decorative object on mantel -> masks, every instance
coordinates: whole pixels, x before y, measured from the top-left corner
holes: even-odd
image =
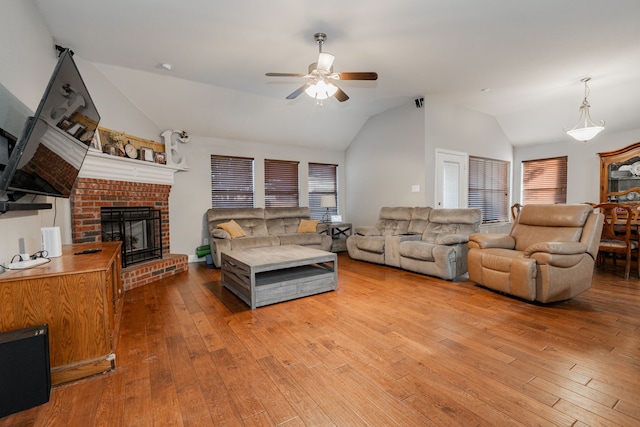
[[[170,129],[165,131],[161,135],[165,146],[166,158],[165,160],[167,165],[172,166],[178,169],[184,170],[188,169],[188,167],[185,156],[181,154],[178,148],[178,142],[183,143],[189,142],[190,138],[186,131]]]
[[[584,82],[585,90],[584,100],[579,108],[580,115],[577,124],[571,129],[565,131],[568,135],[579,141],[585,142],[591,140],[601,132],[604,128],[605,123],[602,119],[596,126],[590,116],[589,110],[590,106],[587,99],[589,94],[588,82],[592,78],[586,77],[580,81]]]
[[[102,146],[101,141],[99,136],[99,132],[95,131],[93,135],[89,145],[90,149],[96,150],[98,151],[102,151]]]
[[[141,138],[127,134],[121,131],[116,131],[105,128],[99,127],[97,133],[102,146],[102,151],[107,154],[145,161],[156,162],[156,153],[160,153],[164,154],[164,144],[154,141]]]

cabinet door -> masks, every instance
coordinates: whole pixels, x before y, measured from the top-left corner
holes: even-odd
[[[640,201],[640,143],[636,143],[622,149],[603,153],[599,153],[601,160],[601,191],[600,202],[606,202],[621,203],[636,202]]]

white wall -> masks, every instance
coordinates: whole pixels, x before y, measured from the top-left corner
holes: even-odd
[[[494,117],[483,113],[458,106],[449,104],[433,98],[425,98],[424,106],[425,118],[425,167],[427,171],[426,196],[427,206],[435,206],[435,152],[437,148],[467,153],[474,156],[508,161],[512,161],[512,146],[502,129]]]
[[[512,145],[493,116],[442,102],[436,99],[425,97],[423,108],[417,109],[413,101],[397,108],[380,114],[369,119],[346,151],[348,217],[356,225],[373,225],[382,206],[435,206],[435,153],[437,148],[468,153],[470,155],[512,161]],[[412,193],[410,187],[415,184],[420,184],[420,193]]]
[[[29,1],[13,0],[4,0],[2,6],[2,13],[0,13],[0,57],[2,61],[0,68],[0,82],[12,93],[33,111],[37,108],[41,96],[47,84],[50,75],[56,63],[56,56],[53,46],[53,40],[33,3]],[[54,225],[55,210],[20,213],[11,212],[0,216],[0,263],[7,264],[23,245],[27,252],[32,253],[40,249],[40,227]],[[36,201],[45,201],[43,197],[37,197]],[[53,203],[53,198],[47,201]],[[59,209],[64,213],[64,207]]]
[[[415,103],[412,101],[401,106],[374,116],[369,119],[346,150],[346,180],[347,218],[355,225],[372,225],[377,218],[380,208],[384,206],[416,206],[425,205],[425,185],[424,110],[416,108]],[[412,185],[420,185],[420,192],[411,192]]]
[[[206,212],[211,206],[211,177],[210,156],[214,154],[219,155],[249,157],[254,158],[255,191],[256,195],[255,206],[264,208],[264,159],[292,160],[299,162],[300,206],[308,206],[308,163],[312,162],[334,164],[338,164],[339,208],[345,205],[345,181],[341,179],[344,169],[344,153],[340,151],[329,151],[295,147],[283,145],[264,144],[251,142],[192,136],[190,142],[178,145],[180,152],[185,155],[189,169],[176,174],[169,201],[170,215],[171,250],[175,253],[189,254],[193,262],[196,247],[204,244],[207,237]],[[340,213],[344,215],[344,211],[340,209]]]
[[[567,196],[567,203],[599,202],[600,168],[600,160],[598,153],[621,149],[633,143],[640,141],[640,128],[633,131],[610,134],[605,130],[591,141],[585,143],[576,141],[562,133],[559,128],[559,138],[557,143],[523,146],[514,148],[514,173],[517,178],[514,183],[514,203],[521,201],[521,162],[525,160],[548,158],[562,156],[568,156]]]
[[[20,0],[3,0],[0,16],[0,57],[2,61],[0,68],[0,83],[4,86],[28,107],[35,111],[57,61],[54,41],[33,2]],[[0,216],[0,263],[8,263],[22,248],[29,253],[33,253],[40,249],[40,228],[46,226],[60,226],[63,243],[71,243],[71,229],[69,201],[64,199],[36,197],[34,201],[45,201],[53,204],[53,209],[49,210],[22,212],[9,212]],[[83,60],[77,52],[74,58],[92,97],[103,119],[101,125],[123,130],[146,138],[159,140],[159,130],[149,119],[144,117],[90,62]]]

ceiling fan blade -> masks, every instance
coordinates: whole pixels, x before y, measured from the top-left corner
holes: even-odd
[[[377,72],[343,72],[338,74],[340,80],[377,80],[378,76]]]
[[[310,86],[310,83],[306,83],[306,84],[300,87],[285,98],[288,99],[294,99],[300,95],[303,92]]]
[[[334,55],[324,52],[320,52],[319,57],[317,63],[317,69],[322,70],[329,72],[331,72],[332,66],[335,58]]]
[[[342,89],[338,87],[337,91],[335,92],[334,97],[340,102],[344,102],[348,100],[350,98],[349,97]]]
[[[264,75],[268,76],[285,77],[305,77],[306,75],[307,74],[293,73],[267,73]]]

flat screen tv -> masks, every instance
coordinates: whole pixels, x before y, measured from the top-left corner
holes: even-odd
[[[97,129],[100,117],[73,59],[72,52],[67,49],[62,49],[58,61],[36,111],[32,117],[28,117],[17,137],[0,122],[0,135],[4,135],[5,143],[0,138],[0,194],[10,201],[15,200],[26,194],[44,195],[69,198],[92,139]],[[5,164],[1,161],[6,145],[8,154]]]

